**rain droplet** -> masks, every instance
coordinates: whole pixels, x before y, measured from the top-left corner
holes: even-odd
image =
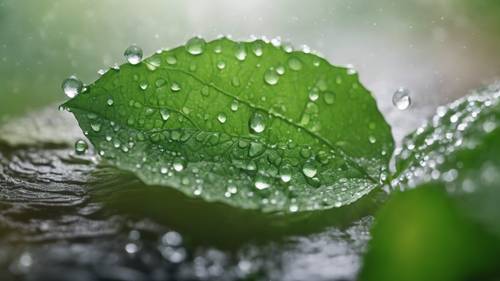
[[[246,47],[242,44],[239,44],[235,52],[235,56],[237,60],[242,61],[244,61],[246,58],[247,54],[245,48]]]
[[[141,82],[139,86],[142,90],[146,90],[148,87],[148,83],[146,81],[142,81],[144,82]]]
[[[181,89],[180,85],[174,82],[170,85],[172,86],[170,87],[173,92],[177,92],[181,90]]]
[[[125,50],[124,55],[126,59],[130,64],[135,65],[141,62],[143,56],[143,52],[141,48],[136,45],[131,45]]]
[[[217,62],[217,67],[219,70],[223,70],[225,68],[226,64],[224,61],[221,61]]]
[[[177,60],[175,56],[173,55],[169,55],[168,57],[167,55],[166,62],[171,65],[175,65],[177,62]]]
[[[277,84],[279,80],[279,77],[272,67],[265,72],[264,77],[265,82],[270,85],[275,85]]]
[[[161,117],[163,121],[167,121],[168,120],[170,116],[170,112],[169,111],[165,109],[161,109],[160,112]]]
[[[280,75],[284,75],[285,73],[285,68],[281,65],[276,68],[276,73]]]
[[[232,102],[230,107],[231,109],[231,111],[236,112],[238,110],[239,106],[239,102],[237,100],[233,100],[233,102]]]
[[[323,98],[326,104],[330,105],[334,103],[335,99],[335,94],[332,92],[326,92],[323,94]]]
[[[317,100],[319,97],[319,92],[317,88],[313,88],[309,93],[308,98],[309,96],[309,100],[313,102]]]
[[[224,124],[226,122],[227,118],[225,114],[223,113],[219,113],[217,117],[217,120],[222,124]]]
[[[405,88],[399,88],[394,94],[392,98],[393,105],[398,109],[401,110],[405,110],[409,108],[411,104],[411,99],[409,90]]]
[[[110,106],[112,106],[114,104],[114,100],[111,98],[110,97],[107,101],[107,105]]]
[[[266,118],[263,114],[256,112],[251,116],[249,124],[251,130],[256,133],[261,133],[265,130],[266,126],[265,122]]]
[[[182,171],[184,168],[184,166],[182,162],[180,161],[175,161],[173,164],[174,170],[178,172]]]
[[[292,171],[291,166],[287,165],[283,165],[280,169],[279,174],[280,175],[280,179],[285,183],[291,182],[290,181],[292,177],[291,174],[292,176],[291,169]]]
[[[302,169],[303,174],[307,177],[309,178],[313,178],[317,174],[317,170],[313,162],[311,161],[307,161],[304,165]]]
[[[72,98],[80,94],[83,88],[83,83],[75,76],[73,75],[68,78],[64,80],[62,84],[62,88],[66,96],[70,98]]]
[[[192,37],[186,44],[186,51],[192,55],[199,55],[203,53],[205,46],[205,40],[199,37]]]
[[[263,50],[261,44],[257,42],[254,42],[252,45],[252,50],[255,55],[255,56],[259,57],[263,55]]]
[[[270,183],[266,180],[269,180],[263,176],[259,176],[261,175],[257,176],[256,180],[254,184],[255,186],[258,190],[262,190],[266,189],[270,187]]]
[[[84,140],[80,139],[75,142],[75,153],[79,155],[80,155],[84,154],[87,150],[88,149],[88,145]]]
[[[298,71],[302,69],[302,63],[299,59],[295,57],[291,57],[288,61],[288,65],[290,68],[291,69],[295,71]]]

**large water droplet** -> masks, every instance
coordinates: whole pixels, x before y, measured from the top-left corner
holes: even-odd
[[[84,154],[87,150],[88,149],[88,145],[84,140],[80,139],[75,142],[75,153],[79,155],[80,155]]]
[[[68,78],[64,80],[62,84],[62,88],[66,96],[70,98],[72,98],[80,94],[83,88],[83,83],[75,76],[73,75]]]
[[[270,85],[275,85],[277,84],[279,80],[279,76],[278,75],[272,67],[265,72],[264,77],[265,82]]]
[[[131,45],[125,50],[124,55],[126,59],[130,64],[135,65],[141,62],[143,55],[143,50],[139,47],[136,45]]]
[[[192,37],[186,44],[186,51],[192,55],[199,55],[203,53],[204,52],[205,44],[205,40],[199,37]]]
[[[251,116],[249,123],[250,128],[253,132],[257,133],[261,133],[265,130],[266,126],[265,121],[266,121],[266,117],[263,114],[256,112]]]
[[[409,108],[411,104],[411,99],[409,90],[405,88],[399,88],[394,94],[392,98],[393,105],[398,109],[401,110],[405,110]]]

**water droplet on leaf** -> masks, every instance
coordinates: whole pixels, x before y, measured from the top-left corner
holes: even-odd
[[[143,56],[143,52],[141,48],[135,45],[131,45],[125,50],[124,55],[126,59],[130,64],[135,65],[141,62]]]
[[[411,99],[409,90],[405,88],[399,88],[394,94],[392,98],[393,105],[398,109],[401,110],[405,110],[409,108],[411,104]]]
[[[72,98],[80,94],[83,88],[83,84],[77,77],[73,75],[63,81],[62,85],[62,89],[67,97]]]

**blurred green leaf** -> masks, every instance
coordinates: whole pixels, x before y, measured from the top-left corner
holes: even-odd
[[[226,39],[220,39],[207,43],[200,38],[192,38],[186,45],[154,55],[138,65],[123,65],[119,71],[111,70],[83,93],[63,105],[74,113],[81,127],[104,159],[121,169],[133,172],[147,184],[173,187],[190,196],[198,196],[208,201],[223,202],[236,207],[274,212],[294,212],[339,207],[352,203],[378,186],[380,176],[386,169],[393,147],[393,142],[389,127],[380,113],[372,96],[359,82],[357,75],[348,69],[336,67],[316,55],[293,51],[287,46],[277,47],[259,40],[239,43]]]
[[[438,108],[437,113],[428,123],[406,138],[403,145],[403,149],[396,154],[397,177],[393,182],[394,187],[404,189],[411,188],[429,182],[440,182],[461,207],[462,211],[482,225],[488,230],[500,237],[500,185],[500,90],[498,85],[493,85],[469,96],[456,101],[445,107]]]
[[[368,252],[364,258],[364,265],[360,274],[360,280],[365,281],[395,280],[402,281],[449,281],[472,280],[488,280],[494,275],[498,265],[497,257],[499,248],[494,239],[485,233],[473,223],[463,217],[461,212],[447,195],[441,183],[425,184],[420,188],[406,192],[395,194],[377,215]]]

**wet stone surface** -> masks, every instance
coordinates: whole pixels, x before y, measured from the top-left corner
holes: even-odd
[[[119,193],[134,182],[136,191],[148,194],[150,187],[143,186],[133,177],[119,173],[99,164],[91,148],[82,155],[75,154],[74,141],[82,137],[68,115],[54,110],[44,110],[20,120],[11,121],[0,129],[0,273],[2,280],[248,280],[353,280],[360,265],[360,257],[369,239],[370,216],[361,216],[341,226],[322,226],[321,230],[306,234],[281,235],[278,239],[266,239],[256,242],[250,240],[231,244],[231,236],[212,243],[210,239],[200,240],[198,236],[205,237],[203,226],[190,228],[174,226],[185,224],[175,222],[175,217],[182,221],[185,215],[182,210],[175,214],[175,209],[156,209],[157,216],[131,208],[127,211],[110,203],[111,199],[120,200]],[[127,202],[136,203],[140,209],[146,209],[147,202],[138,197]],[[166,221],[160,219],[163,211],[170,212]]]

